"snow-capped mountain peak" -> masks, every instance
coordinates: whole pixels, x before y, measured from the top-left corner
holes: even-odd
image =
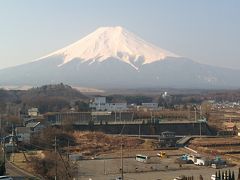
[[[101,62],[106,60],[110,58],[115,58],[125,62],[137,69],[139,65],[143,64],[152,63],[152,62],[165,59],[167,57],[180,57],[172,53],[163,49],[157,47],[147,42],[130,32],[119,26],[115,27],[100,27],[95,31],[78,41],[68,46],[50,54],[39,59],[41,59],[52,56],[62,56],[64,59],[63,63],[59,64],[59,66],[63,66],[64,64],[68,63],[74,59],[78,58],[83,62],[89,62],[89,64],[96,61]]]

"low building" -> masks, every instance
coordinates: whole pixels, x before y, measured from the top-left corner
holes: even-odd
[[[166,131],[164,133],[163,131],[159,137],[159,142],[158,147],[175,147],[176,145],[177,138],[176,137],[174,132]]]

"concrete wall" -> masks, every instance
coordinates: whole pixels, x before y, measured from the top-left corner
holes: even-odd
[[[199,135],[200,133],[200,128],[199,123],[164,123],[160,124],[156,124],[154,125],[146,124],[139,124],[141,125],[135,124],[126,124],[123,131],[123,134],[135,134],[135,135],[139,134],[139,130],[140,128],[141,135],[160,135],[162,132],[167,131],[171,131],[176,133],[176,135]],[[110,134],[120,134],[121,131],[124,125],[114,124],[106,124],[108,125],[102,124],[104,125],[76,125],[74,126],[76,130],[84,130],[97,131],[101,131]],[[212,135],[216,133],[211,131],[211,130],[206,123],[202,123],[201,126],[201,134],[204,135]]]

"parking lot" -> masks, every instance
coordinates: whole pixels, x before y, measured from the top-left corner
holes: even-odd
[[[174,161],[176,160],[182,152],[177,150],[169,150],[165,153],[169,154],[169,158],[165,158],[161,159],[158,157],[156,155],[158,151],[145,151],[140,154],[147,155],[151,157],[147,163],[137,162],[133,156],[141,153],[138,151],[124,152],[123,165],[124,175],[124,179],[151,180],[161,179],[164,180],[172,180],[174,177],[182,175],[198,177],[202,175],[204,179],[209,180],[212,174],[215,174],[216,170],[212,168],[208,167],[201,166],[197,166],[193,164],[183,164],[180,168],[180,165]],[[84,179],[89,180],[90,178],[93,180],[107,180],[114,179],[120,176],[121,172],[121,159],[118,153],[114,153],[110,154],[107,154],[100,156],[95,159],[91,160],[82,160],[78,162],[78,179]],[[237,167],[232,168],[226,168],[226,170],[230,169],[234,170],[236,175],[239,172]]]

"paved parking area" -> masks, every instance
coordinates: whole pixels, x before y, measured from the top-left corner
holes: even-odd
[[[182,175],[193,176],[198,177],[201,175],[207,180],[209,180],[212,174],[215,174],[216,170],[210,167],[206,167],[196,166],[192,164],[186,164],[181,167],[175,161],[178,156],[181,152],[175,151],[168,151],[168,154],[172,154],[169,158],[161,159],[156,156],[156,152],[152,151],[146,152],[143,153],[152,156],[148,163],[137,162],[134,157],[131,157],[131,154],[135,154],[135,152],[132,152],[123,159],[124,168],[124,179],[135,180],[133,179],[140,180],[155,180],[159,179],[166,180],[172,180],[174,177]],[[93,180],[109,180],[114,179],[120,175],[121,159],[116,157],[115,154],[111,154],[107,155],[98,157],[100,159],[90,160],[82,160],[78,162],[78,179],[89,180],[90,178]],[[238,167],[230,168],[231,169],[235,171],[235,176],[238,172]],[[226,168],[227,171],[229,168]]]

